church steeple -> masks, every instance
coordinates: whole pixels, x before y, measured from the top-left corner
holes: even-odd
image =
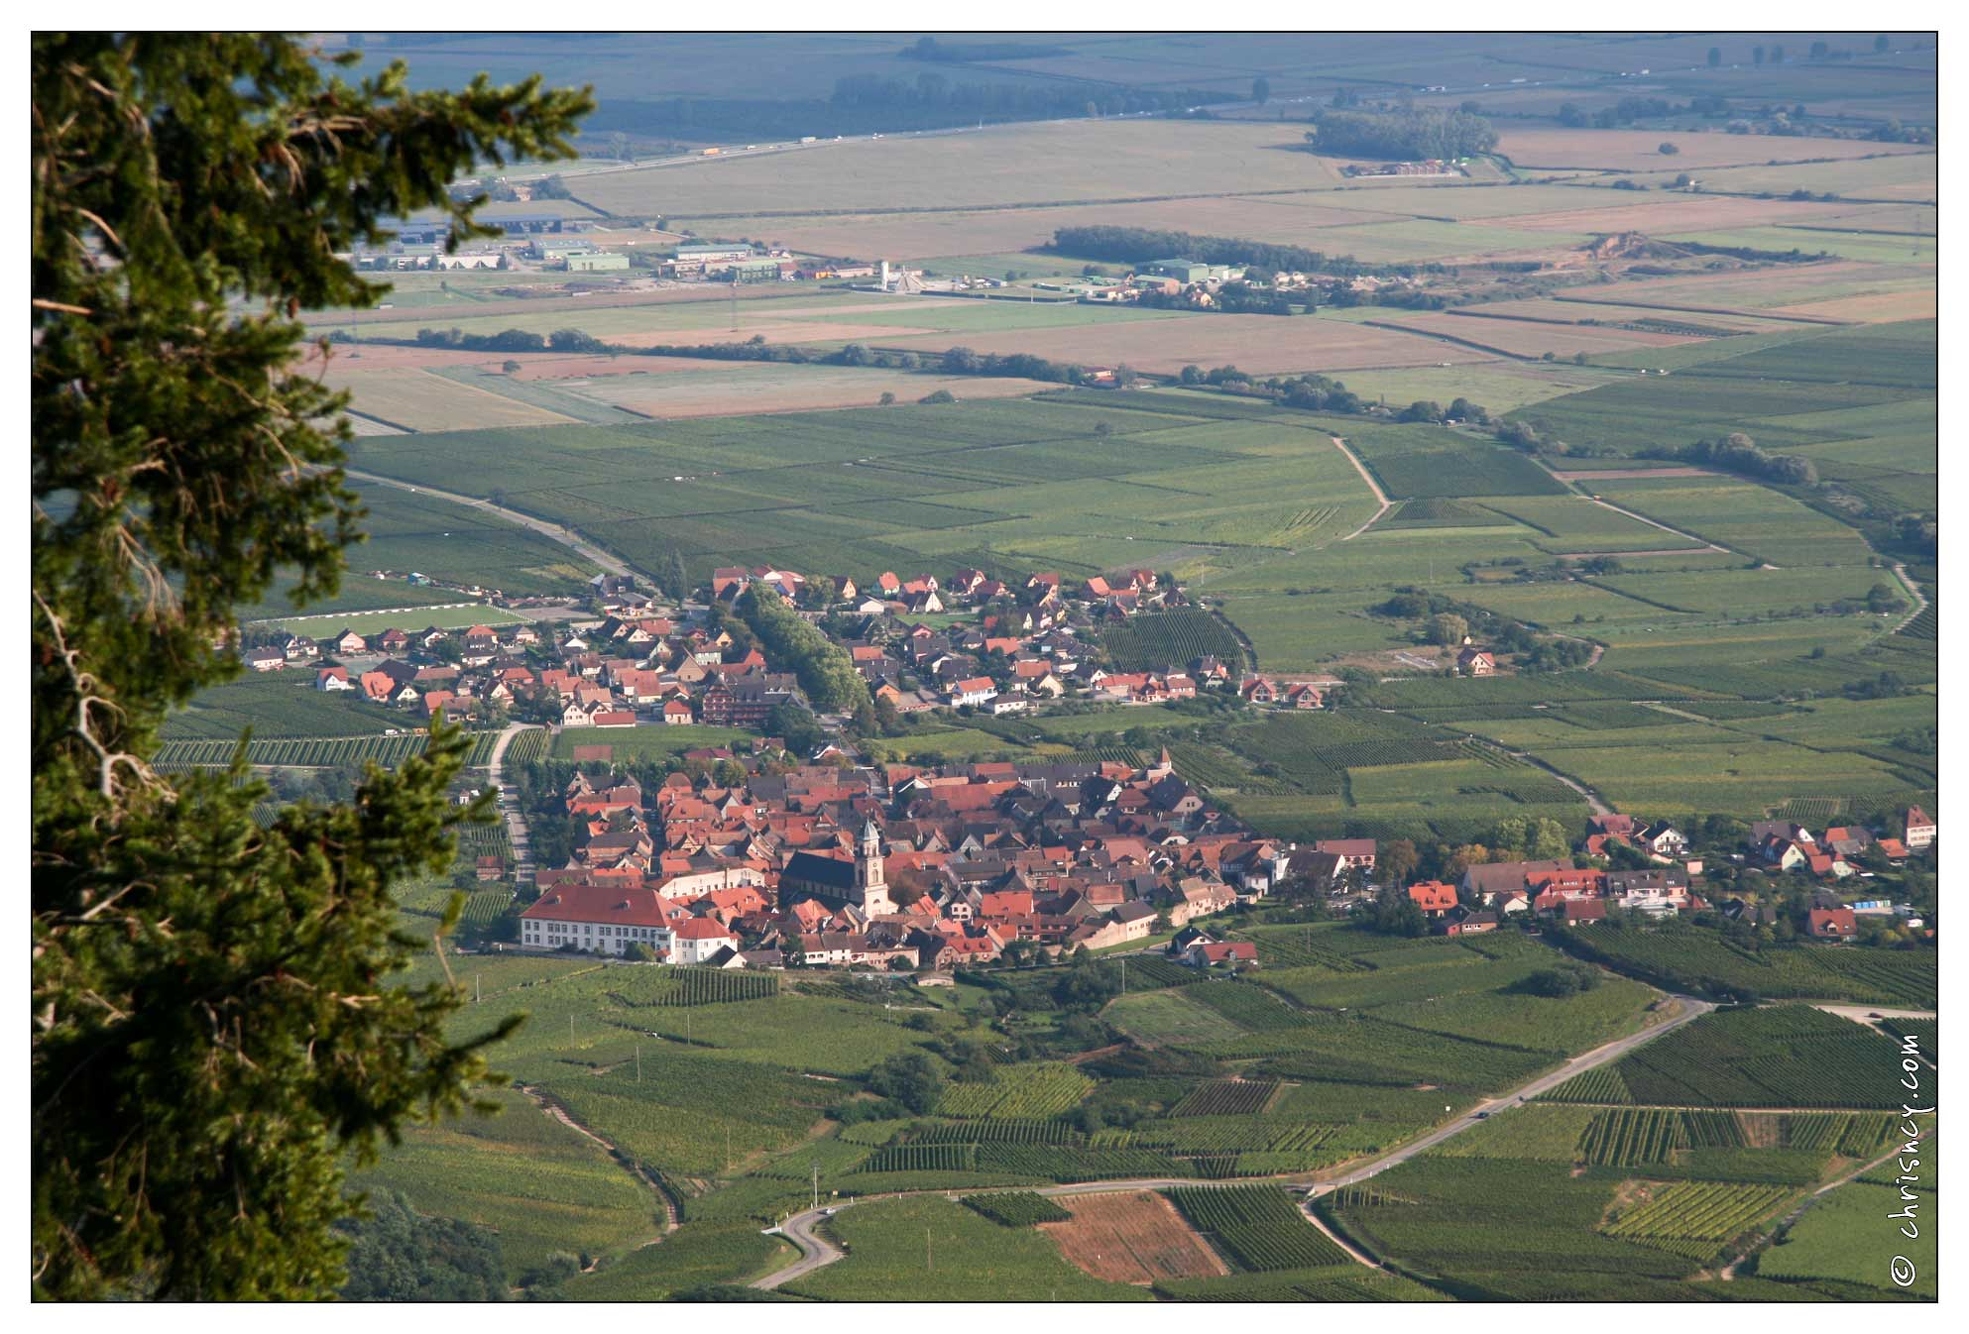
[[[866,820],[860,836],[856,865],[856,884],[865,893],[870,890],[883,891],[886,898],[886,886],[880,829],[871,818]]]

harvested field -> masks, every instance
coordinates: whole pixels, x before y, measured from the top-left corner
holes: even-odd
[[[1851,204],[1679,195],[1659,202],[1633,203],[1625,192],[1594,195],[1575,189],[1580,201],[1578,208],[1548,210],[1524,215],[1487,219],[1488,225],[1538,231],[1609,233],[1637,231],[1652,235],[1743,226],[1815,220],[1850,211]]]
[[[1175,373],[1184,365],[1217,366],[1229,363],[1256,374],[1308,371],[1337,372],[1383,366],[1413,366],[1487,361],[1488,354],[1416,335],[1314,317],[1200,314],[1176,320],[1138,321],[1101,328],[1086,327],[967,337],[963,344],[981,352],[1007,354],[1024,352],[1059,361],[1099,364],[1122,362],[1153,373]],[[883,345],[938,352],[951,344],[949,334],[929,338],[885,340]]]
[[[1933,153],[1932,149],[1909,145],[1887,145],[1868,141],[1803,138],[1778,139],[1711,133],[1550,129],[1546,130],[1504,130],[1500,135],[1497,151],[1521,170],[1552,168],[1631,170],[1708,168],[1869,157],[1887,153]],[[1675,142],[1680,152],[1667,158],[1658,151],[1663,140]]]
[[[1333,206],[1328,192],[1308,192],[1285,195],[1241,195],[1104,206],[1029,207],[934,213],[878,213],[828,217],[720,219],[718,230],[764,237],[802,252],[822,254],[879,254],[896,261],[1017,252],[1049,243],[1056,229],[1075,226],[1108,225],[1180,230],[1200,234],[1240,236],[1283,243],[1310,243],[1322,228],[1409,216],[1405,214]]]
[[[790,320],[782,322],[746,322],[740,334],[734,336],[727,321],[710,321],[693,328],[617,333],[609,341],[636,347],[661,345],[684,346],[763,337],[768,343],[847,342],[936,333],[935,325],[915,327],[859,324],[818,320]]]
[[[1090,1275],[1104,1281],[1143,1284],[1166,1278],[1223,1276],[1231,1271],[1162,1195],[1145,1191],[1132,1193],[1106,1193],[1056,1199],[1075,1216],[1070,1222],[1039,1224],[1057,1242],[1064,1257]]]
[[[1155,120],[1069,121],[994,127],[960,135],[850,141],[755,157],[705,161],[608,174],[582,183],[583,197],[616,214],[632,216],[661,210],[666,217],[744,216],[918,208],[926,199],[957,208],[1034,203],[1140,199],[1179,194],[1205,196],[1233,192],[1264,181],[1279,189],[1320,189],[1339,181],[1330,163],[1302,151],[1300,127],[1229,122]]]
[[[348,369],[335,364],[321,378],[332,387],[353,391],[352,409],[415,432],[458,429],[462,426],[485,427],[542,426],[572,424],[573,418],[418,369]]]
[[[694,369],[647,377],[617,375],[582,386],[566,386],[571,394],[655,418],[709,417],[874,406],[883,392],[892,392],[901,403],[911,403],[941,389],[962,400],[1019,397],[1059,387],[1017,378],[931,376],[900,371],[775,364],[685,361]],[[655,366],[671,358],[638,358]]]
[[[1479,308],[1483,314],[1492,317],[1511,317],[1571,324],[1585,323],[1612,326],[1641,322],[1681,324],[1673,312],[1656,312],[1627,306],[1594,304],[1588,299],[1531,298],[1523,300],[1486,303]],[[1796,330],[1796,322],[1751,315],[1717,314],[1686,315],[1686,322],[1690,327],[1724,333],[1763,333]]]
[[[1623,281],[1592,287],[1582,299],[1593,304],[1617,303],[1635,307],[1702,312],[1718,310],[1764,315],[1792,305],[1882,293],[1900,293],[1922,288],[1933,291],[1934,275],[1915,266],[1890,265],[1845,261],[1802,264],[1718,274],[1693,274],[1686,277]]]
[[[1774,308],[1777,313],[1868,323],[1878,323],[1937,318],[1937,293],[1932,289],[1874,293]]]
[[[1547,351],[1567,358],[1581,351],[1589,354],[1649,347],[1670,347],[1700,340],[1692,336],[1584,326],[1573,326],[1491,318],[1482,313],[1462,314],[1445,312],[1408,315],[1389,321],[1422,333],[1442,335],[1473,342],[1509,355],[1538,357]]]
[[[451,324],[461,317],[484,319],[505,316],[559,316],[583,310],[730,302],[732,295],[731,285],[720,283],[681,283],[659,286],[653,280],[637,280],[634,287],[582,287],[577,293],[560,289],[562,285],[542,287],[539,295],[488,299],[444,308],[444,316],[428,311],[421,316],[415,307],[378,308],[316,312],[310,322],[320,329],[419,321],[434,324],[441,318]],[[788,284],[755,284],[739,286],[738,299],[749,302],[812,298],[819,294],[812,288],[787,292]],[[505,285],[517,288],[524,285],[515,281]]]

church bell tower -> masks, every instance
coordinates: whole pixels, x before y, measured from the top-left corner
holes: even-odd
[[[855,883],[863,909],[872,916],[894,913],[895,907],[887,890],[880,831],[874,820],[868,819],[861,833],[855,864]]]

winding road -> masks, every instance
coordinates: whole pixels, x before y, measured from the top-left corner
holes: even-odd
[[[1385,493],[1379,483],[1357,454],[1347,445],[1342,437],[1331,436],[1332,443],[1353,465],[1373,494],[1379,505],[1377,512],[1356,529],[1339,540],[1347,541],[1359,536],[1382,518],[1393,507],[1393,503]]]
[[[533,531],[577,552],[607,572],[618,576],[635,575],[648,580],[647,575],[634,569],[596,545],[565,527],[484,500],[425,486],[414,486],[406,482],[345,467],[345,476],[358,481],[386,486],[412,493],[428,495],[440,500],[489,513],[507,522]]]
[[[1313,1180],[1314,1173],[1295,1173],[1266,1178],[1246,1178],[1242,1181],[1269,1179],[1290,1186],[1310,1187],[1308,1199],[1370,1178],[1480,1124],[1491,1113],[1501,1113],[1589,1069],[1611,1062],[1715,1009],[1714,1005],[1688,996],[1671,995],[1683,1007],[1681,1013],[1664,1022],[1610,1042],[1574,1058],[1557,1069],[1473,1108],[1470,1112],[1412,1142],[1326,1181]],[[818,1232],[823,1223],[838,1212],[855,1207],[856,1201],[844,1201],[795,1214],[771,1232],[797,1244],[802,1258],[753,1282],[751,1287],[771,1291],[843,1258],[845,1251]],[[1037,1188],[1036,1194],[1052,1197],[1188,1187],[1200,1184],[1196,1179],[1146,1178],[1072,1183]],[[928,1195],[949,1196],[966,1192],[945,1190],[919,1190],[864,1197],[860,1202]],[[1362,1263],[1372,1262],[1343,1241],[1341,1246]]]

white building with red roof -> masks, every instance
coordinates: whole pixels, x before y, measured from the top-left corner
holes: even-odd
[[[680,911],[651,890],[582,883],[565,883],[552,886],[521,913],[521,945],[532,948],[558,949],[569,945],[593,953],[623,955],[632,943],[646,944],[661,960],[671,956],[674,934],[671,913]]]
[[[670,961],[677,964],[700,964],[727,948],[736,949],[738,942],[736,935],[727,927],[711,917],[694,917],[676,923],[673,929],[673,944]]]

